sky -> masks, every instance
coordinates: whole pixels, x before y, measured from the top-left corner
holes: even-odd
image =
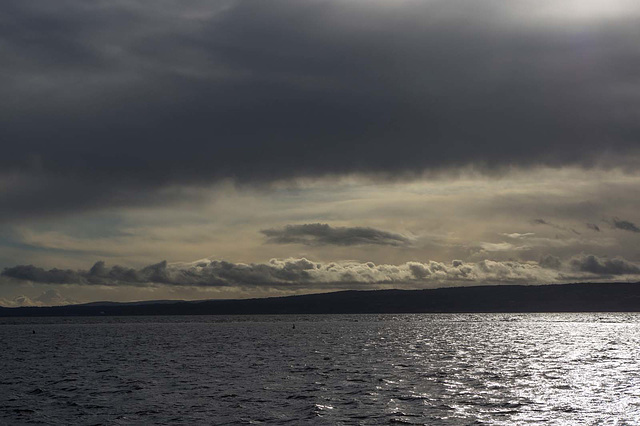
[[[54,3],[31,0],[6,0],[0,3],[0,270],[0,306],[45,305],[111,300],[115,301],[265,297],[349,289],[424,288],[467,285],[546,284],[570,282],[640,281],[640,4],[634,0],[384,0],[180,0],[61,0]]]

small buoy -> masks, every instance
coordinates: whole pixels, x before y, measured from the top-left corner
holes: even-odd
[[[295,329],[296,328],[295,325],[294,323],[292,328]]]
[[[34,329],[32,332],[32,334],[35,334],[36,333]]]

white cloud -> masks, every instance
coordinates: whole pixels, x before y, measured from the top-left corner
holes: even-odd
[[[526,247],[516,247],[515,245],[505,242],[500,243],[496,243],[483,242],[479,245],[485,251],[493,252],[496,251],[510,251],[526,249]]]
[[[10,307],[31,306],[56,306],[77,303],[75,300],[66,298],[56,289],[48,289],[36,297],[32,298],[25,295],[20,295],[11,299],[0,298],[0,306]]]
[[[514,239],[524,239],[526,238],[535,236],[535,233],[531,232],[527,232],[529,233],[501,233],[501,235]]]

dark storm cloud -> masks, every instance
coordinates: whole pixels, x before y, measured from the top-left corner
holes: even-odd
[[[571,265],[576,271],[587,272],[600,275],[613,275],[636,274],[640,274],[640,269],[638,266],[623,259],[616,258],[612,259],[602,259],[592,255],[584,255],[571,260]]]
[[[602,22],[572,22],[569,16],[536,17],[537,2],[485,1],[471,7],[464,1],[403,2],[301,1],[144,1],[117,2],[62,0],[53,4],[31,0],[4,0],[0,5],[0,97],[0,139],[4,142],[0,160],[0,220],[33,214],[32,200],[38,199],[46,213],[133,202],[137,197],[122,194],[148,194],[162,187],[232,178],[245,182],[261,182],[294,176],[357,172],[399,174],[471,164],[491,168],[503,165],[564,164],[591,165],[600,152],[623,154],[635,152],[640,121],[634,113],[640,103],[637,93],[624,88],[636,87],[639,61],[637,9]]]
[[[540,259],[539,264],[543,267],[551,269],[558,269],[562,266],[562,262],[561,261],[558,257],[551,255],[545,255]]]
[[[0,170],[0,222],[6,219],[18,219],[28,217],[37,217],[48,216],[73,211],[89,209],[106,204],[110,207],[133,206],[152,206],[174,201],[189,199],[195,199],[196,195],[192,193],[187,195],[182,192],[164,188],[156,187],[154,191],[147,191],[148,187],[138,182],[123,181],[118,176],[100,181],[94,181],[91,176],[81,179],[68,176],[63,177],[51,176],[41,172],[37,172],[31,175],[23,173],[18,176],[11,176],[7,178],[6,185],[2,185],[2,173]]]
[[[30,265],[18,265],[18,266],[7,268],[6,267],[2,273],[3,276],[20,280],[44,283],[61,284],[83,282],[82,274],[72,270],[67,269],[65,270],[55,268],[48,270]]]
[[[293,243],[309,245],[336,245],[340,246],[367,245],[406,246],[410,245],[411,240],[403,235],[373,228],[367,227],[332,227],[327,224],[314,223],[316,224],[289,225],[281,229],[268,229],[260,231],[267,237],[267,242],[278,244],[288,244]]]
[[[127,268],[116,265],[108,269],[103,262],[99,261],[88,271],[81,270],[57,269],[56,268],[48,270],[30,265],[20,265],[4,269],[2,276],[15,279],[41,283],[62,284],[72,283],[109,285],[113,283],[127,283],[131,284],[151,282],[156,282],[167,283],[168,278],[166,274],[166,262],[148,266],[139,270],[131,268]]]
[[[628,231],[636,233],[640,233],[640,228],[633,223],[629,221],[616,218],[612,218],[612,226],[617,229]]]

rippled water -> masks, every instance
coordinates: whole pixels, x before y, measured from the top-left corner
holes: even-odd
[[[489,424],[640,424],[640,314],[428,314],[408,315],[88,318],[4,319],[0,323],[0,425],[33,424],[261,424]]]

